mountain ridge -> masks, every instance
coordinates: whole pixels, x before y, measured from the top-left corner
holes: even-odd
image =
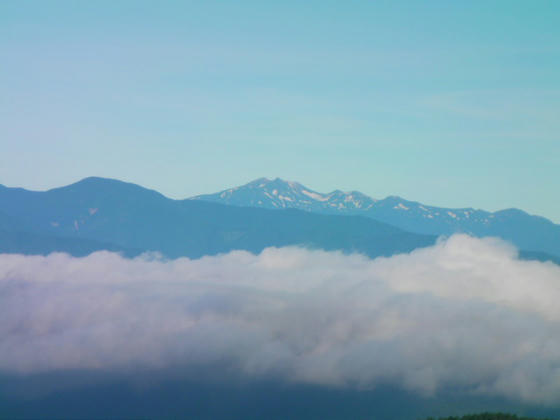
[[[418,201],[411,200],[395,195],[389,195],[382,199],[374,198],[356,190],[344,191],[336,189],[326,193],[320,193],[296,181],[288,181],[278,177],[272,179],[261,177],[240,186],[230,188],[214,193],[193,196],[186,199],[221,202],[230,205],[237,205],[248,206],[242,198],[233,195],[248,188],[252,189],[265,187],[263,194],[269,198],[269,204],[265,200],[259,205],[265,208],[303,208],[314,200],[319,203],[328,203],[334,196],[335,202],[340,199],[353,205],[343,206],[336,204],[329,204],[336,210],[342,207],[346,210],[357,208],[364,210],[372,208],[375,204],[384,202],[393,203],[402,210],[408,210],[399,205],[410,204],[428,209],[462,212],[462,211],[475,212],[482,212],[489,215],[493,215],[506,212],[518,212],[533,217],[537,217],[555,224],[555,223],[543,216],[531,214],[521,209],[513,207],[493,211],[470,207],[441,207],[428,205]],[[295,203],[283,194],[265,189],[270,186],[284,188],[288,186],[293,190],[297,190],[307,195],[307,199]],[[276,195],[270,198],[266,193]],[[365,201],[367,205],[363,205],[360,200]],[[255,203],[250,203],[255,207]]]
[[[504,209],[493,212],[470,207],[460,208],[446,208],[433,206],[395,196],[389,196],[383,199],[375,199],[357,191],[346,192],[335,190],[328,193],[319,193],[296,182],[279,179],[260,178],[244,185],[228,189],[212,194],[199,195],[189,198],[193,200],[208,201],[232,205],[273,209],[295,208],[306,211],[324,214],[353,215],[360,215],[393,225],[407,231],[421,234],[440,235],[450,235],[454,233],[466,233],[477,237],[497,236],[513,243],[520,248],[560,255],[560,226],[541,216],[532,215],[520,209],[514,208]]]
[[[420,219],[425,224],[408,229],[419,220],[403,216],[425,213],[428,207],[393,196],[380,201],[362,201],[362,208],[351,202],[354,211],[327,210],[322,212],[288,207],[271,209],[207,201],[200,198],[177,200],[169,198],[158,192],[134,184],[108,178],[89,177],[75,183],[46,191],[31,191],[20,188],[0,187],[0,234],[6,238],[0,252],[24,250],[26,241],[30,243],[29,249],[40,253],[77,249],[76,253],[81,255],[89,249],[109,248],[123,250],[135,250],[129,254],[147,251],[157,251],[171,258],[185,256],[194,258],[241,249],[259,253],[264,247],[295,245],[348,252],[360,252],[372,257],[410,251],[416,248],[433,244],[437,236],[456,233],[449,225],[427,224],[428,218]],[[528,215],[519,209],[496,211],[498,221],[486,226],[486,231],[468,232],[476,236],[496,236],[511,242],[526,256],[533,259],[558,261],[560,254],[560,227],[543,218]],[[261,183],[272,183],[269,195],[273,197],[286,194],[280,188],[290,188],[292,203],[297,203],[295,192],[304,197],[305,202],[328,204],[324,196],[298,183],[261,178],[252,182],[252,192],[264,196]],[[336,190],[330,193],[333,199],[351,201],[345,194],[351,194],[354,200],[367,200],[355,192],[346,193]],[[60,238],[84,239],[81,243],[64,241]],[[27,234],[27,239],[15,237],[13,232]],[[242,191],[244,186],[223,191]],[[416,213],[412,212],[412,203],[417,204]]]
[[[36,192],[14,188],[0,188],[0,216],[4,215],[6,222],[0,225],[5,230],[31,233],[42,236],[36,239],[37,244],[45,237],[79,238],[98,242],[80,245],[93,248],[100,242],[112,244],[118,248],[160,252],[170,258],[185,256],[193,258],[227,252],[238,249],[257,253],[270,246],[302,246],[327,250],[340,250],[346,252],[359,252],[372,257],[410,251],[419,247],[432,245],[436,236],[414,234],[381,222],[359,216],[343,217],[315,214],[295,209],[277,212],[266,209],[239,207],[194,200],[174,200],[137,185],[109,179],[88,178],[77,183],[43,192]],[[10,238],[7,248],[22,243],[15,238]],[[12,222],[17,215],[18,223]],[[42,249],[49,248],[41,244]]]

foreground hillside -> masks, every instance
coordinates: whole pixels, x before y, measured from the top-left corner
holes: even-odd
[[[440,420],[540,420],[535,417],[518,417],[517,415],[505,413],[482,413],[478,414],[472,414],[458,417],[456,416],[444,417],[437,419]],[[435,420],[431,417],[426,420]],[[539,419],[542,420],[546,419]]]

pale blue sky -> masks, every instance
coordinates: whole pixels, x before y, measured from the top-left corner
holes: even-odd
[[[231,2],[49,1],[1,1],[0,12],[0,183],[39,190],[64,185],[92,175],[117,178],[154,188],[175,199],[212,192],[265,176],[296,180],[318,191],[357,189],[379,199],[392,194],[430,204],[453,207],[468,206],[493,210],[515,206],[560,222],[560,24],[560,1],[386,1]]]

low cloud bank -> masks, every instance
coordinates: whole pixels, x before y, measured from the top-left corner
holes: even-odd
[[[443,389],[456,389],[482,395],[506,397],[531,403],[559,404],[560,385],[560,267],[550,263],[517,260],[516,250],[501,241],[457,235],[410,254],[372,260],[365,256],[291,248],[268,248],[257,256],[242,251],[197,260],[181,259],[166,261],[150,255],[130,260],[109,252],[98,252],[81,259],[58,253],[45,257],[0,254],[0,372],[11,374],[31,374],[78,369],[113,372],[220,365],[242,375],[332,386],[371,388],[379,384],[391,384],[429,396]]]

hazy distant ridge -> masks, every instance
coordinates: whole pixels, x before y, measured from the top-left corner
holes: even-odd
[[[0,227],[4,232],[0,231],[0,252],[45,253],[52,251],[63,251],[82,256],[85,250],[109,249],[124,250],[128,256],[143,251],[156,251],[173,258],[185,256],[194,258],[237,250],[261,252],[265,247],[298,245],[313,248],[363,253],[372,257],[411,251],[419,247],[432,245],[437,237],[406,232],[393,226],[364,217],[343,217],[315,214],[294,209],[279,212],[266,209],[238,207],[193,200],[172,200],[156,192],[136,185],[115,180],[99,178],[88,178],[74,184],[44,192],[38,192],[0,186]]]
[[[397,197],[375,200],[357,192],[321,194],[306,188],[300,184],[276,180],[259,179],[245,186],[194,199],[178,200],[169,199],[156,191],[116,180],[92,177],[67,186],[43,192],[0,186],[0,252],[39,254],[61,251],[76,255],[84,255],[100,249],[116,250],[130,256],[146,251],[156,251],[173,258],[184,256],[195,258],[239,249],[257,253],[267,247],[295,245],[321,249],[363,253],[371,257],[411,251],[434,243],[438,235],[456,232],[469,232],[477,236],[497,236],[513,242],[521,250],[521,256],[531,259],[558,261],[560,254],[560,227],[545,219],[514,210],[491,213],[473,210],[470,217],[452,217],[449,213],[459,214],[458,210],[441,209],[407,201]]]
[[[232,205],[278,209],[294,208],[316,213],[342,215],[360,215],[393,225],[411,232],[434,235],[448,235],[458,232],[468,233],[478,237],[495,236],[508,240],[520,248],[560,255],[560,226],[543,217],[530,215],[520,209],[509,209],[493,212],[469,208],[442,208],[411,201],[395,196],[390,196],[381,200],[375,199],[357,191],[344,192],[337,190],[327,193],[319,193],[298,183],[276,179],[260,178],[243,186],[227,189],[217,193],[197,196],[191,199]]]

